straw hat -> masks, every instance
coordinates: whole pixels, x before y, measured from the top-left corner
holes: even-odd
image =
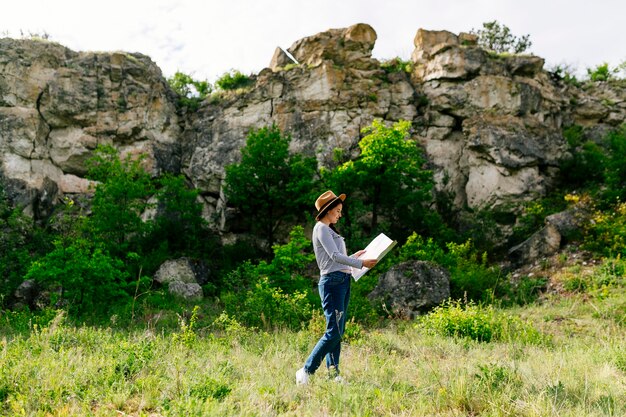
[[[337,196],[331,191],[329,190],[320,195],[315,202],[315,206],[319,213],[316,216],[316,220],[320,220],[326,213],[332,204],[338,200],[344,201],[346,197],[345,193]]]

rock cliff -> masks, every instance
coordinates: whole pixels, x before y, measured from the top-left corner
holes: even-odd
[[[333,166],[332,151],[338,147],[349,157],[357,157],[361,129],[377,118],[391,122],[406,118],[413,123],[415,137],[419,140],[435,173],[436,191],[451,194],[455,208],[514,210],[515,204],[546,194],[557,179],[560,161],[568,156],[562,127],[578,123],[592,139],[623,122],[626,116],[626,93],[623,84],[596,83],[581,89],[565,84],[543,69],[544,59],[535,56],[497,55],[479,48],[473,35],[419,29],[414,39],[413,72],[391,71],[370,55],[378,35],[369,25],[359,24],[343,29],[333,29],[297,41],[287,50],[298,62],[297,66],[281,49],[277,49],[268,68],[253,76],[253,85],[242,90],[222,93],[219,99],[206,100],[196,112],[177,113],[175,94],[170,90],[158,67],[145,55],[122,53],[77,53],[55,43],[30,40],[0,39],[0,177],[12,199],[38,218],[45,218],[62,195],[88,192],[89,183],[85,178],[85,161],[98,143],[112,144],[125,153],[146,153],[148,168],[155,174],[165,171],[183,173],[200,190],[207,214],[224,231],[228,226],[222,186],[225,165],[237,161],[249,130],[273,123],[292,135],[292,151],[316,156],[320,166]]]

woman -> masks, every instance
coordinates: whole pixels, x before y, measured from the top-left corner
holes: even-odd
[[[363,267],[372,268],[378,261],[374,259],[358,259],[365,251],[359,251],[351,256],[347,256],[344,239],[339,235],[335,225],[342,215],[342,208],[346,195],[342,194],[338,197],[331,191],[326,191],[315,201],[315,206],[318,211],[316,218],[317,222],[312,232],[312,240],[317,263],[320,270],[320,279],[318,288],[326,321],[326,330],[314,348],[303,367],[296,372],[296,384],[308,384],[309,376],[315,373],[325,356],[326,364],[332,377],[339,381],[344,381],[339,374],[339,364],[341,345],[341,339],[345,329],[346,315],[350,294],[351,273],[350,267],[359,269]]]

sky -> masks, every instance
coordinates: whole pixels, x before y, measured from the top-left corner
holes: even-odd
[[[299,39],[333,28],[343,28],[358,23],[369,23],[379,35],[372,55],[380,60],[398,56],[408,60],[414,48],[413,39],[418,29],[447,30],[456,33],[481,28],[484,22],[496,20],[510,28],[512,33],[518,36],[529,34],[532,45],[529,52],[546,59],[546,68],[564,64],[579,75],[585,74],[585,69],[607,62],[612,68],[626,60],[626,0],[454,0],[136,0],[0,0],[0,36],[20,37],[20,33],[48,33],[50,39],[77,51],[116,51],[139,52],[149,56],[158,64],[166,77],[180,71],[190,74],[195,78],[212,82],[226,71],[237,69],[244,73],[257,73],[269,64],[276,47],[286,48]]]

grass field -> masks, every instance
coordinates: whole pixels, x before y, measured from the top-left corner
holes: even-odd
[[[482,342],[430,332],[410,321],[390,321],[377,328],[364,330],[353,323],[342,357],[342,372],[348,383],[342,384],[330,380],[321,368],[308,386],[296,386],[294,376],[319,336],[320,318],[299,332],[280,330],[265,332],[244,329],[231,319],[218,320],[219,325],[206,326],[189,322],[170,331],[151,326],[131,330],[108,327],[72,326],[60,315],[42,327],[34,321],[23,332],[7,326],[9,316],[0,317],[0,405],[1,416],[224,416],[228,415],[259,416],[289,415],[298,416],[586,416],[626,416],[626,290],[619,286],[594,297],[582,292],[544,298],[541,302],[501,312],[527,321],[544,336],[530,343],[511,334],[507,341]]]

